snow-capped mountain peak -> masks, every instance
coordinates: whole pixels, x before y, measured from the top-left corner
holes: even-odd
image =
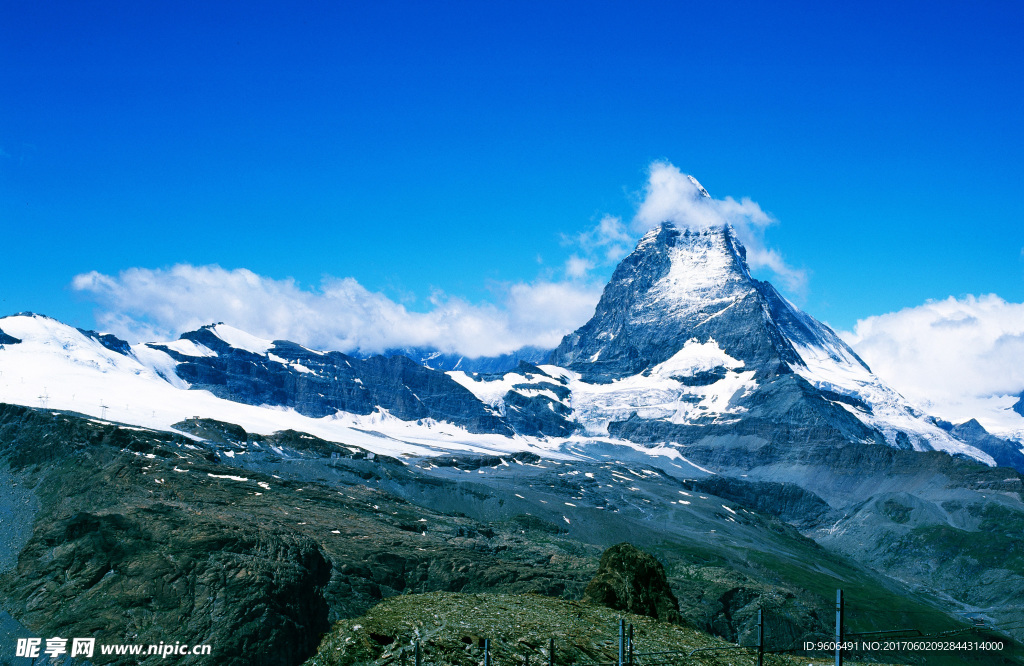
[[[781,361],[799,362],[795,351],[777,331],[768,329],[766,304],[748,270],[745,251],[731,227],[723,226],[697,230],[681,229],[667,222],[648,232],[638,243],[636,249],[619,264],[604,291],[593,318],[581,328],[565,337],[550,359],[553,363],[573,369],[592,379],[607,380],[632,375],[669,358],[693,337],[703,342],[715,338],[735,357],[773,373]]]
[[[687,174],[687,177],[692,184],[697,188],[699,192],[702,197],[711,198],[708,192],[700,183],[696,178],[691,175]]]
[[[850,437],[883,441],[895,447],[925,450],[935,448],[968,455],[991,464],[992,457],[948,435],[870,371],[867,365],[828,327],[800,310],[768,283],[750,277],[745,250],[730,226],[722,226],[699,230],[681,229],[666,223],[648,232],[616,269],[590,322],[565,337],[551,357],[551,362],[574,371],[585,382],[624,384],[628,378],[649,374],[690,344],[715,343],[728,357],[737,360],[749,376],[741,391],[728,400],[730,414],[749,401],[761,405],[757,396],[785,390],[787,395],[803,392],[790,379],[795,375],[811,386],[840,422],[852,415],[858,420],[844,425]],[[688,417],[679,423],[700,423]]]

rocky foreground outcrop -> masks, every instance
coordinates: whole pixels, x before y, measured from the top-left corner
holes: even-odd
[[[680,623],[681,619],[678,601],[672,591],[663,566],[656,558],[628,543],[620,543],[606,550],[602,556],[597,574],[586,588],[583,600],[610,608],[655,618],[665,622]]]

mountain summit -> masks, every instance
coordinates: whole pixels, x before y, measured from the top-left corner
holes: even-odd
[[[573,388],[576,418],[591,432],[583,406],[593,385],[612,385],[598,393],[617,396],[600,404],[605,416],[614,405],[616,416],[602,423],[609,434],[636,441],[713,444],[720,435],[734,445],[739,432],[751,433],[748,446],[786,442],[786,449],[831,448],[850,441],[883,444],[902,449],[947,451],[994,464],[987,447],[952,435],[873,374],[865,362],[829,328],[790,303],[769,283],[751,277],[745,250],[730,225],[685,230],[665,222],[647,232],[615,270],[590,321],[565,337],[552,353],[549,363],[571,370],[578,379]],[[1024,469],[1024,455],[1009,463]],[[693,354],[699,349],[704,358],[695,364]]]
[[[771,284],[751,278],[745,252],[729,225],[700,230],[680,229],[666,222],[645,234],[634,251],[619,264],[605,289],[592,320],[565,338],[551,356],[551,363],[571,369],[590,381],[608,381],[636,374],[670,358],[691,339],[704,343],[713,339],[732,356],[763,377],[790,372],[793,366],[804,366],[798,347],[816,347],[821,353],[840,362],[850,363],[870,372],[861,359],[827,327],[795,308]]]

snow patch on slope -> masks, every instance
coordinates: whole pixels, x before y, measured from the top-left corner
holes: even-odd
[[[162,343],[159,345],[183,355],[197,357],[208,357],[217,356],[217,353],[204,346],[188,339],[181,339],[170,342]]]
[[[904,397],[883,382],[855,359],[846,354],[840,355],[841,349],[828,349],[818,346],[794,345],[806,367],[795,366],[793,370],[816,388],[851,397],[861,401],[870,407],[870,412],[842,403],[844,407],[868,425],[881,431],[891,446],[899,447],[899,433],[903,433],[916,451],[935,450],[964,454],[992,466],[996,464],[991,456],[974,447],[953,438],[945,431],[925,419],[923,413],[910,405]]]
[[[524,375],[513,372],[507,373],[499,378],[475,378],[463,371],[448,371],[448,376],[468,390],[479,400],[485,404],[494,407],[503,406],[503,397],[512,390],[514,385],[529,383],[529,379]]]
[[[720,229],[701,232],[686,231],[690,238],[669,248],[670,269],[652,288],[650,305],[656,305],[667,314],[684,315],[711,307],[730,304],[736,300],[738,291],[746,292],[750,290],[745,273],[736,270],[737,262],[726,244],[724,235]]]
[[[568,404],[548,387],[553,384],[558,385],[562,370],[558,367],[558,371],[547,376],[530,373],[526,374],[510,372],[499,377],[489,376],[484,378],[474,377],[462,371],[450,371],[446,373],[456,382],[471,392],[482,403],[504,415],[505,411],[504,397],[511,391],[518,393],[528,398],[543,396],[554,402]]]
[[[704,344],[691,339],[674,355],[648,372],[623,378],[604,384],[594,384],[583,381],[578,374],[553,366],[538,366],[546,373],[568,377],[571,391],[572,418],[581,424],[589,436],[603,436],[608,434],[608,427],[611,422],[627,420],[634,413],[641,418],[666,420],[676,424],[693,424],[729,421],[745,410],[735,404],[735,400],[754,391],[757,386],[753,371],[741,371],[745,364],[726,353],[712,338]],[[680,380],[719,368],[725,370],[722,378],[706,385],[688,385]]]
[[[650,375],[658,377],[687,376],[691,377],[700,372],[706,372],[722,367],[729,369],[736,369],[744,366],[742,362],[729,356],[712,337],[705,343],[701,343],[694,339],[687,341],[682,349],[665,361],[651,368]]]
[[[571,419],[581,424],[589,436],[607,436],[610,422],[627,420],[634,413],[642,418],[663,419],[678,424],[709,423],[731,418],[742,412],[743,408],[734,405],[734,399],[749,394],[757,387],[753,371],[740,371],[745,365],[726,353],[713,338],[704,343],[691,339],[673,356],[644,373],[616,380],[608,384],[590,383],[582,380],[579,374],[557,366],[543,365],[537,367],[548,376],[510,372],[498,378],[477,379],[460,371],[447,372],[452,379],[469,390],[485,404],[502,413],[505,409],[504,398],[508,392],[514,391],[530,397],[541,395],[571,407]],[[721,368],[724,376],[710,384],[692,386],[685,383],[685,379]],[[572,392],[567,403],[542,384],[565,384]]]
[[[258,355],[265,355],[273,346],[273,342],[259,338],[237,328],[222,323],[212,326],[210,329],[215,335],[225,342],[233,347],[251,352]]]

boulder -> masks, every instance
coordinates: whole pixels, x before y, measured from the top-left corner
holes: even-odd
[[[667,622],[681,623],[678,601],[671,589],[663,566],[656,558],[628,543],[620,543],[609,548],[602,555],[597,573],[585,590],[583,602],[599,604],[614,609],[651,617]]]

